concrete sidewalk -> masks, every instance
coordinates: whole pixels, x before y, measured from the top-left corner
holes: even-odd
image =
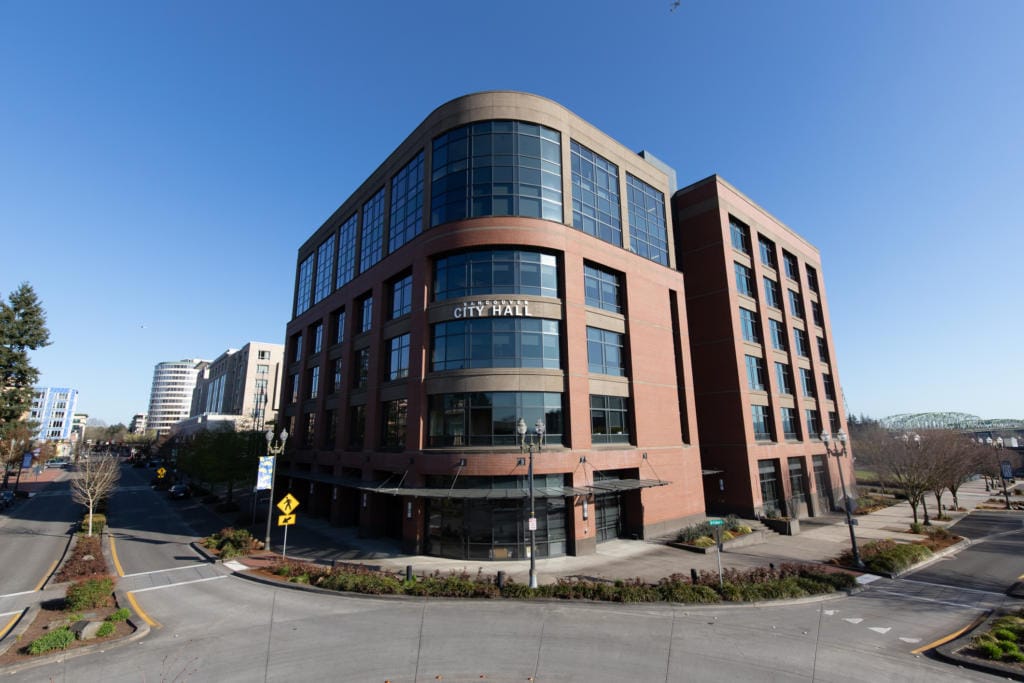
[[[289,557],[320,562],[343,561],[396,570],[412,566],[415,573],[464,571],[475,575],[478,571],[491,575],[500,571],[521,584],[528,581],[529,562],[525,560],[476,562],[402,553],[397,542],[386,539],[359,539],[355,529],[331,526],[326,520],[305,517],[300,520],[302,531],[289,540]],[[598,544],[596,554],[584,556],[568,556],[536,560],[538,579],[541,583],[550,583],[561,577],[588,577],[610,579],[640,578],[651,583],[675,573],[689,574],[690,570],[718,570],[716,555],[695,553],[653,542],[617,539]],[[850,538],[844,515],[838,514],[801,520],[801,532],[794,537],[769,533],[765,542],[722,553],[722,567],[729,568],[763,567],[769,564],[826,562],[850,548]],[[904,502],[857,518],[855,530],[859,545],[872,540],[889,539],[908,542],[922,538],[908,532],[913,516],[910,504]],[[959,492],[959,504],[969,510],[991,497],[981,479],[964,485]],[[948,526],[968,513],[951,511],[952,521],[935,522],[935,526]],[[280,533],[274,532],[274,550],[280,553]],[[929,494],[928,504],[930,513],[934,513],[935,499]],[[948,491],[943,498],[943,505],[953,505]]]

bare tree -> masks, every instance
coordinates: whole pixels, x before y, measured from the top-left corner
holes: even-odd
[[[103,456],[93,454],[90,458],[80,462],[78,476],[71,481],[72,498],[74,502],[87,506],[89,519],[87,535],[92,536],[94,511],[99,502],[110,496],[116,487],[120,477],[120,467],[117,457]]]
[[[922,438],[934,460],[935,474],[933,493],[936,498],[938,509],[941,515],[941,493],[947,489],[953,497],[953,509],[959,509],[958,490],[964,482],[984,468],[983,459],[986,454],[972,438],[953,430],[929,430],[922,433]]]
[[[937,474],[934,459],[918,435],[911,436],[905,434],[890,440],[887,450],[889,456],[885,463],[887,479],[902,490],[912,508],[915,526],[918,523],[918,506],[922,505],[928,492],[934,489]]]

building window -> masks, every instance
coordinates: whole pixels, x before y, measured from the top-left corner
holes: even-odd
[[[343,363],[342,358],[337,358],[332,361],[332,369],[330,393],[333,394],[338,392],[343,385]]]
[[[395,319],[410,313],[412,304],[412,275],[410,274],[393,282],[391,286],[391,300],[390,319]]]
[[[741,307],[739,310],[742,334],[743,341],[755,343],[760,343],[759,323],[757,313]]]
[[[808,358],[809,356],[808,341],[806,332],[800,329],[794,329],[794,351],[797,356]]]
[[[296,373],[291,376],[291,403],[296,403],[299,398],[299,375]]]
[[[391,203],[389,241],[389,253],[393,252],[408,242],[420,233],[423,220],[424,154],[421,150],[418,155],[393,177],[391,183]]]
[[[336,448],[337,430],[337,411],[333,410],[326,410],[325,415],[327,428],[325,433],[323,447],[327,450],[332,450]]]
[[[358,224],[358,214],[353,214],[341,227],[339,233],[337,260],[337,272],[336,287],[339,288],[353,279],[355,275],[356,259],[356,243]]]
[[[841,428],[839,413],[834,411],[829,411],[829,417],[830,429],[832,434],[835,434],[839,432]]]
[[[561,163],[561,135],[558,131],[534,124],[518,121],[497,120],[480,122],[450,130],[434,140],[432,157],[431,226],[470,217],[491,216],[522,216],[562,222]]]
[[[407,377],[409,370],[410,344],[410,334],[407,333],[388,340],[388,363],[387,380],[392,381]]]
[[[346,313],[344,309],[340,309],[334,313],[334,344],[340,344],[344,342],[345,336]]]
[[[822,309],[820,303],[816,301],[811,301],[812,320],[816,326],[820,327],[824,327]]]
[[[808,287],[812,292],[819,293],[819,284],[816,270],[811,265],[805,265],[806,274],[807,274]]]
[[[782,322],[774,319],[769,319],[770,331],[773,349],[783,351],[787,349],[785,326]]]
[[[590,400],[591,426],[592,443],[629,443],[629,420],[628,399],[624,397],[613,396],[591,395]]]
[[[821,426],[819,414],[816,409],[805,409],[805,421],[808,435],[812,438],[818,438],[821,432]]]
[[[323,340],[323,327],[322,323],[317,323],[313,328],[312,334],[313,340],[313,344],[311,350],[311,355],[319,354],[322,350]]]
[[[793,290],[788,290],[790,312],[793,317],[797,319],[804,319],[804,314],[803,306],[798,292]]]
[[[622,350],[623,346],[623,334],[592,327],[587,327],[587,337],[588,365],[590,373],[621,376],[625,375]]]
[[[370,330],[372,326],[373,300],[372,295],[367,294],[360,301],[360,310],[361,314],[360,321],[360,333],[366,332]]]
[[[780,409],[781,414],[782,428],[785,439],[792,440],[799,440],[799,429],[797,413],[794,408],[784,407]]]
[[[833,379],[831,375],[823,372],[822,376],[824,392],[824,395],[827,400],[835,401],[835,391]]]
[[[799,269],[797,260],[795,256],[784,250],[783,255],[785,274],[789,279],[799,282]]]
[[[828,363],[829,361],[828,349],[825,337],[821,336],[817,336],[817,342],[818,352],[820,361],[824,363]]]
[[[771,421],[768,406],[760,405],[751,405],[752,415],[752,422],[755,439],[760,441],[771,440],[772,438]]]
[[[404,448],[406,440],[408,403],[406,398],[385,402],[382,406],[383,419],[382,428],[382,446],[386,448]]]
[[[750,234],[749,227],[731,216],[730,215],[729,221],[732,247],[741,252],[748,255],[751,253]]]
[[[738,293],[750,297],[755,297],[752,281],[753,279],[750,268],[738,263],[734,263],[735,280]]]
[[[293,359],[296,363],[302,360],[302,334],[301,332],[294,335],[292,339]]]
[[[257,358],[260,360],[269,360],[271,357],[271,352],[268,350],[259,350],[257,353]]]
[[[434,325],[432,331],[431,371],[439,371],[475,368],[540,368],[557,369],[561,368],[559,328],[559,321],[535,318],[478,318],[456,320]]]
[[[349,448],[354,450],[363,448],[365,440],[366,414],[365,406],[361,405],[350,407],[349,428]]]
[[[313,264],[313,255],[310,255],[299,264],[298,281],[295,299],[295,315],[297,316],[309,309],[311,301],[311,296]]]
[[[749,389],[756,391],[764,391],[766,384],[764,362],[762,358],[748,355],[745,355],[745,362]]]
[[[317,267],[316,282],[313,302],[317,303],[325,298],[331,292],[334,251],[334,236],[333,234],[320,245],[317,254]]]
[[[780,301],[780,292],[778,282],[767,277],[764,277],[765,304],[770,307],[781,310]]]
[[[597,238],[620,247],[622,246],[621,212],[619,198],[618,167],[612,163],[573,140],[571,144],[573,227]]]
[[[759,235],[759,251],[762,264],[773,269],[777,269],[777,259],[774,241]]]
[[[545,444],[561,444],[563,433],[562,394],[543,392],[475,392],[469,393],[434,395],[428,397],[428,443],[430,447],[475,446],[515,446],[519,442],[515,427],[519,417],[531,426],[540,418],[545,424]]]
[[[263,364],[257,364],[256,369],[256,375],[262,375],[269,374],[269,365]],[[266,380],[261,380],[264,381]]]
[[[779,393],[785,395],[793,395],[793,386],[790,371],[790,365],[780,362],[775,362],[776,377]]]
[[[308,399],[317,399],[319,392],[319,383],[320,367],[314,367],[308,370],[309,376],[309,392]]]
[[[362,230],[360,246],[360,272],[364,272],[381,260],[383,256],[384,221],[384,188],[382,188],[362,206]]]
[[[665,216],[664,195],[653,187],[627,173],[627,193],[629,216],[630,251],[640,256],[662,265],[668,265],[667,225]]]
[[[520,294],[541,296],[554,298],[558,296],[558,270],[555,256],[532,251],[516,250],[486,250],[461,253],[439,259],[435,262],[434,295],[435,300],[472,296],[480,296],[498,294]]]
[[[621,277],[616,273],[610,272],[595,266],[584,264],[584,279],[585,301],[586,305],[595,307],[617,313],[622,313],[621,296]]]
[[[813,373],[808,368],[800,368],[800,373],[802,389],[802,395],[806,397],[816,397],[816,390]]]
[[[307,413],[305,421],[302,442],[302,446],[308,448],[313,446],[316,424],[316,413]]]
[[[361,389],[366,387],[368,383],[370,354],[369,348],[360,348],[355,353],[355,366],[354,388]]]

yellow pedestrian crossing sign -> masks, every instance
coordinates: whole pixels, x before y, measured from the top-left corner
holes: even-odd
[[[296,521],[296,514],[284,514],[278,516],[278,526],[287,526],[294,525]]]
[[[166,475],[167,471],[164,467],[160,467],[156,472],[158,478],[162,478]]]
[[[291,515],[295,509],[299,506],[299,501],[289,493],[277,503],[277,508],[287,515]]]

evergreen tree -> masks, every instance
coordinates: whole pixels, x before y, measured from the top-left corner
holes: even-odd
[[[34,387],[40,372],[29,361],[29,352],[49,345],[49,332],[46,326],[45,313],[32,287],[27,283],[22,283],[9,297],[7,302],[0,301],[0,440],[7,438],[13,431],[31,407]]]

